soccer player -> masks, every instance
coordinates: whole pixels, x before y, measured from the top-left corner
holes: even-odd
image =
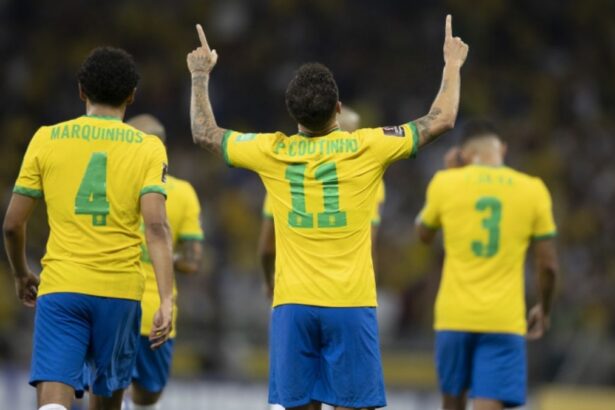
[[[130,383],[136,355],[140,324],[140,302],[145,283],[140,261],[140,216],[144,220],[145,234],[159,287],[160,307],[155,315],[150,340],[152,348],[159,348],[169,336],[173,311],[173,277],[171,243],[165,209],[165,175],[167,167],[166,149],[158,138],[145,134],[122,122],[126,108],[133,101],[139,77],[132,56],[120,49],[106,47],[93,50],[78,71],[79,96],[85,103],[87,115],[54,125],[41,127],[34,135],[27,149],[5,218],[3,228],[6,249],[15,281],[18,298],[28,307],[36,307],[30,384],[37,387],[38,406],[42,410],[67,410],[75,397],[83,394],[83,369],[86,362],[92,376],[87,382],[93,395],[90,409],[120,409],[123,391]],[[40,197],[46,201],[50,233],[40,279],[28,267],[25,251],[27,222],[36,202]]]
[[[151,258],[145,243],[143,243],[141,259],[146,275],[145,289],[141,303],[142,314],[140,339],[136,363],[132,377],[132,410],[155,410],[159,408],[157,404],[168,380],[172,360],[174,340],[176,333],[177,306],[174,306],[174,315],[170,340],[154,351],[150,347],[149,336],[151,332],[153,316],[159,307],[158,289]],[[195,191],[189,182],[168,175],[166,186],[167,197],[166,207],[175,253],[174,267],[176,271],[189,274],[197,272],[201,261],[203,233],[200,222],[200,203]],[[144,114],[132,118],[126,122],[144,133],[157,136],[164,142],[166,138],[165,128],[154,116]],[[173,288],[174,301],[178,298],[175,284]]]
[[[263,205],[263,217],[259,239],[258,248],[258,252],[266,282],[267,293],[269,297],[273,297],[275,262],[275,233],[271,205],[271,201],[266,193]],[[380,224],[382,207],[384,203],[386,195],[384,181],[381,179],[376,196],[376,202],[372,216],[372,257],[375,262],[375,250],[377,241],[378,229]],[[341,111],[337,118],[341,130],[353,132],[359,128],[360,118],[359,114],[355,111],[347,107],[342,107]]]
[[[278,403],[288,409],[318,409],[323,402],[341,409],[370,409],[386,405],[381,365],[376,317],[376,287],[371,257],[370,222],[378,186],[385,170],[392,162],[413,156],[423,146],[454,126],[458,108],[460,88],[460,70],[469,49],[459,38],[452,37],[451,17],[447,16],[445,29],[444,56],[445,63],[442,85],[428,115],[398,126],[358,130],[352,133],[339,130],[337,116],[341,108],[336,83],[331,72],[322,64],[306,64],[300,67],[286,89],[286,104],[290,114],[298,122],[298,133],[288,136],[281,133],[242,133],[217,127],[208,95],[209,74],[217,60],[217,53],[210,50],[201,27],[197,26],[202,45],[189,54],[187,60],[192,79],[191,120],[194,140],[203,147],[222,154],[228,165],[253,170],[259,174],[270,197],[276,232],[276,266],[270,341],[270,380],[269,403]]]
[[[558,268],[554,239],[556,231],[549,192],[541,180],[505,166],[503,161],[506,148],[494,127],[483,120],[467,123],[464,129],[460,148],[451,150],[445,158],[450,169],[438,172],[429,184],[425,206],[417,219],[417,228],[421,240],[430,244],[439,228],[443,229],[445,256],[442,279],[435,306],[436,364],[440,387],[443,394],[443,408],[447,410],[466,409],[466,394],[474,398],[474,410],[493,410],[523,405],[526,399],[526,350],[524,334],[531,340],[540,338],[548,328],[553,295]],[[524,294],[524,262],[529,244],[534,246],[538,277],[539,302],[530,310],[526,325]]]

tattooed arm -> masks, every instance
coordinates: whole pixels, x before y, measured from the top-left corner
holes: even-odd
[[[209,97],[209,83],[210,73],[217,61],[218,57],[216,51],[209,48],[205,35],[201,26],[197,24],[197,31],[202,45],[188,55],[187,58],[188,67],[191,73],[192,80],[190,113],[192,134],[194,142],[202,147],[217,153],[221,153],[221,144],[225,129],[218,127],[214,116]]]
[[[419,132],[419,146],[423,146],[435,140],[438,136],[454,127],[458,111],[460,94],[460,70],[464,63],[468,52],[469,47],[458,37],[452,37],[452,19],[449,14],[446,19],[445,32],[445,40],[443,49],[444,53],[445,66],[443,71],[441,87],[434,101],[428,114],[414,121]]]

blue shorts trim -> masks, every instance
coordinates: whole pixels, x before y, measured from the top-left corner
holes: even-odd
[[[159,393],[164,389],[168,381],[171,367],[174,347],[174,339],[169,340],[156,350],[150,348],[151,343],[146,335],[139,338],[139,348],[135,365],[132,374],[132,380],[142,388],[153,393]]]
[[[515,334],[493,333],[481,333],[450,331],[437,331],[436,336],[436,364],[441,392],[449,395],[458,396],[468,389],[470,398],[483,398],[497,400],[503,403],[505,407],[516,407],[525,404],[527,393],[526,341],[524,337]]]
[[[41,382],[59,382],[72,386],[77,397],[81,396],[87,384],[91,386],[94,394],[107,397],[111,396],[114,391],[126,388],[130,383],[130,377],[136,356],[137,339],[139,334],[141,313],[140,302],[131,300],[100,297],[74,293],[53,293],[44,295],[38,298],[36,307],[30,384],[34,386]],[[90,369],[87,380],[84,376],[84,364]]]
[[[270,332],[270,366],[269,403],[279,404],[287,408],[300,406],[316,401],[336,406],[359,408],[384,407],[386,402],[381,362],[376,313],[376,309],[371,307],[346,308],[319,307],[303,305],[288,304],[275,307],[272,312]]]

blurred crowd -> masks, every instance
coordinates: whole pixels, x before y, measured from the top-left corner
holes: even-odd
[[[134,55],[142,76],[136,103],[129,108],[128,116],[149,112],[159,117],[167,127],[171,174],[192,181],[202,199],[207,258],[199,275],[180,278],[180,315],[177,366],[185,374],[201,374],[235,378],[247,377],[261,365],[254,352],[265,351],[269,303],[263,290],[256,249],[264,190],[258,177],[246,171],[228,169],[220,158],[192,147],[189,126],[190,80],[184,59],[198,44],[194,23],[203,23],[210,44],[220,56],[211,81],[211,96],[220,126],[243,131],[295,131],[284,105],[284,90],[293,72],[302,62],[319,61],[331,67],[339,84],[342,102],[360,112],[363,126],[395,125],[425,115],[439,86],[445,13],[453,13],[453,32],[470,45],[470,53],[462,74],[462,94],[459,123],[472,116],[494,119],[509,147],[508,164],[545,180],[552,193],[558,227],[562,277],[550,335],[530,348],[532,378],[540,381],[615,384],[615,220],[608,210],[615,209],[615,108],[615,2],[607,0],[558,0],[400,1],[378,2],[366,0],[210,0],[73,2],[66,0],[35,2],[0,0],[0,78],[2,90],[0,117],[0,211],[4,211],[28,141],[38,127],[84,114],[83,104],[78,97],[75,73],[90,48],[107,44],[122,47]],[[387,192],[378,247],[377,272],[380,291],[380,311],[384,351],[430,350],[432,306],[439,279],[443,251],[419,244],[412,225],[422,205],[427,181],[442,165],[442,155],[458,138],[455,130],[410,160],[391,166],[385,177]],[[33,313],[18,304],[4,255],[0,259],[0,366],[27,366]],[[48,230],[42,202],[28,231],[31,265],[37,269]],[[534,301],[534,279],[528,258],[528,297]]]

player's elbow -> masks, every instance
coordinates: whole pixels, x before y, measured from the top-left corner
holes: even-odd
[[[170,238],[170,228],[167,220],[163,220],[161,221],[152,221],[144,223],[144,229],[147,240],[156,239],[165,239]]]
[[[9,217],[6,217],[4,221],[2,226],[3,234],[5,238],[13,238],[17,236],[22,231],[24,227],[24,223],[16,220]]]

